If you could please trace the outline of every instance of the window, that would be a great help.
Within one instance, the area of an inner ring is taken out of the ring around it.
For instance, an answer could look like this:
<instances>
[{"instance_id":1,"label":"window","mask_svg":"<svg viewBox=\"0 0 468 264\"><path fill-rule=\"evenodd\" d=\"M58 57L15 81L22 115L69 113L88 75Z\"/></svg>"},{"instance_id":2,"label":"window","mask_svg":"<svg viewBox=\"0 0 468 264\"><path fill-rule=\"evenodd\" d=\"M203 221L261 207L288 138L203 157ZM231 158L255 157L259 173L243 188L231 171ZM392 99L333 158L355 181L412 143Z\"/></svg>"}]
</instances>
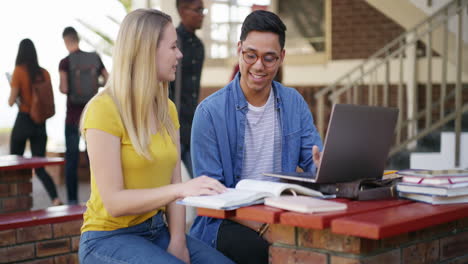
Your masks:
<instances>
[{"instance_id":1,"label":"window","mask_svg":"<svg viewBox=\"0 0 468 264\"><path fill-rule=\"evenodd\" d=\"M280 16L287 27L287 36L286 47L289 54L310 54L325 51L325 0L296 0L294 1L278 1L279 16Z\"/></svg>"},{"instance_id":2,"label":"window","mask_svg":"<svg viewBox=\"0 0 468 264\"><path fill-rule=\"evenodd\" d=\"M262 7L266 8L270 4L271 0L213 0L209 1L205 1L205 5L209 8L209 13L205 18L208 22L209 27L203 28L204 42L209 58L227 58L236 55L236 51L237 43L240 37L242 23L245 18L251 11L257 7Z\"/></svg>"}]
</instances>

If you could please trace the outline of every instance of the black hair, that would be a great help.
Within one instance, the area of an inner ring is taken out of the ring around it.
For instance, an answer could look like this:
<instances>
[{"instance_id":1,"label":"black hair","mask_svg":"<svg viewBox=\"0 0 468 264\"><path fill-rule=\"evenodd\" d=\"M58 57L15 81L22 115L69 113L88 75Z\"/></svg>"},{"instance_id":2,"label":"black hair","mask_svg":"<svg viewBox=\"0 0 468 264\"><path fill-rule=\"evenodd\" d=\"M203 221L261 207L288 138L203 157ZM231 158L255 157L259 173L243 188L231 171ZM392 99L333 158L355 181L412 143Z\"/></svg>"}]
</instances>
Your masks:
<instances>
[{"instance_id":1,"label":"black hair","mask_svg":"<svg viewBox=\"0 0 468 264\"><path fill-rule=\"evenodd\" d=\"M30 39L23 39L20 43L18 53L16 59L15 65L25 65L27 69L29 77L32 83L38 75L42 75L42 71L40 65L39 67L37 55L35 47L33 43Z\"/></svg>"},{"instance_id":2,"label":"black hair","mask_svg":"<svg viewBox=\"0 0 468 264\"><path fill-rule=\"evenodd\" d=\"M72 27L66 27L63 32L62 35L63 38L67 37L71 39L76 42L80 41L79 40L78 34L76 30Z\"/></svg>"},{"instance_id":3,"label":"black hair","mask_svg":"<svg viewBox=\"0 0 468 264\"><path fill-rule=\"evenodd\" d=\"M279 37L279 42L282 50L284 48L285 42L285 35L286 27L280 18L275 14L271 12L262 10L258 10L249 14L245 19L242 25L240 38L241 42L245 40L247 36L251 31L270 32L277 34Z\"/></svg>"},{"instance_id":4,"label":"black hair","mask_svg":"<svg viewBox=\"0 0 468 264\"><path fill-rule=\"evenodd\" d=\"M176 0L176 7L178 10L181 6L182 5L186 4L190 4L194 2L196 0Z\"/></svg>"}]
</instances>

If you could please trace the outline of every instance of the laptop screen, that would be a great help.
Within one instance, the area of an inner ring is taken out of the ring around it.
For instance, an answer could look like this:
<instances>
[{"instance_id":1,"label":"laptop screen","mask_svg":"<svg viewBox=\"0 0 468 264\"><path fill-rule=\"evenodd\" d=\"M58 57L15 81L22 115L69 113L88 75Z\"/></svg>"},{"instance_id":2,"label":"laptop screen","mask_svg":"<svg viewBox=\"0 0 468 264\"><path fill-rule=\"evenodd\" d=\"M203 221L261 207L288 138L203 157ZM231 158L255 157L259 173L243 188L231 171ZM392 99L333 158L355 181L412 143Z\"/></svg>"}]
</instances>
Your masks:
<instances>
[{"instance_id":1,"label":"laptop screen","mask_svg":"<svg viewBox=\"0 0 468 264\"><path fill-rule=\"evenodd\" d=\"M325 183L348 182L359 179L370 178L381 178L384 170L389 151L394 139L394 132L398 114L398 108L356 105L340 104L335 104L333 108L326 137L320 165L315 182L320 183Z\"/></svg>"}]
</instances>

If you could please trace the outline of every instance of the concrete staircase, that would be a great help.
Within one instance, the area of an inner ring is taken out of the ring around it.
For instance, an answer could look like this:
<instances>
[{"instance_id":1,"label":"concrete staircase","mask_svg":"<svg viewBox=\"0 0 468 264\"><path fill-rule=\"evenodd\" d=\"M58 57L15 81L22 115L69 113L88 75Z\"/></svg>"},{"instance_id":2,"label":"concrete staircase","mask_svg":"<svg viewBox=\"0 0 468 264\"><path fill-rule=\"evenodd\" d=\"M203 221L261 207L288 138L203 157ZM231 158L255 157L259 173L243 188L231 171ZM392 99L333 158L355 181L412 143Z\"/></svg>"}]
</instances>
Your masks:
<instances>
[{"instance_id":1,"label":"concrete staircase","mask_svg":"<svg viewBox=\"0 0 468 264\"><path fill-rule=\"evenodd\" d=\"M453 0L443 0L433 1L432 7L427 5L427 1L419 0L394 0L390 1L374 0L365 0L372 6L399 24L407 30L411 28L415 25L424 20L436 12L439 8L452 1ZM433 50L440 54L443 54L443 42L444 36L442 28L440 27L431 33L433 37L431 46ZM456 16L448 22L449 32L447 37L448 47L455 47L456 36L455 33ZM456 64L456 53L454 48L449 48L447 56L450 63L454 65ZM468 54L468 32L463 32L463 43L462 54ZM468 60L462 60L462 70L464 74L468 74ZM464 29L468 28L468 14L463 14L463 19ZM421 41L427 44L427 39L422 37Z\"/></svg>"}]
</instances>

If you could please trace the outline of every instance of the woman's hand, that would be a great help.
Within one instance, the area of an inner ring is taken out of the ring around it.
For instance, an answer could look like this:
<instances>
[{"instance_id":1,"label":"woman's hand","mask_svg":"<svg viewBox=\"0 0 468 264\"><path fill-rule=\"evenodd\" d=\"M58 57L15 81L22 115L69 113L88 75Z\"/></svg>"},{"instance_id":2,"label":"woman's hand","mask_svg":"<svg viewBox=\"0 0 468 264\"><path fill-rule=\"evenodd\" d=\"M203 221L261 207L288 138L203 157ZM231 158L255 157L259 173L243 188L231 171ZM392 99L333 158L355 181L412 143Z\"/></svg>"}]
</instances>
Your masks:
<instances>
[{"instance_id":1,"label":"woman's hand","mask_svg":"<svg viewBox=\"0 0 468 264\"><path fill-rule=\"evenodd\" d=\"M190 264L190 256L186 243L185 239L171 239L171 240L167 249L167 252L171 254L184 262L188 264Z\"/></svg>"},{"instance_id":2,"label":"woman's hand","mask_svg":"<svg viewBox=\"0 0 468 264\"><path fill-rule=\"evenodd\" d=\"M218 181L214 179L207 176L200 176L185 182L181 184L181 190L180 194L181 198L187 197L188 196L211 195L217 194L225 192L228 189Z\"/></svg>"}]
</instances>

